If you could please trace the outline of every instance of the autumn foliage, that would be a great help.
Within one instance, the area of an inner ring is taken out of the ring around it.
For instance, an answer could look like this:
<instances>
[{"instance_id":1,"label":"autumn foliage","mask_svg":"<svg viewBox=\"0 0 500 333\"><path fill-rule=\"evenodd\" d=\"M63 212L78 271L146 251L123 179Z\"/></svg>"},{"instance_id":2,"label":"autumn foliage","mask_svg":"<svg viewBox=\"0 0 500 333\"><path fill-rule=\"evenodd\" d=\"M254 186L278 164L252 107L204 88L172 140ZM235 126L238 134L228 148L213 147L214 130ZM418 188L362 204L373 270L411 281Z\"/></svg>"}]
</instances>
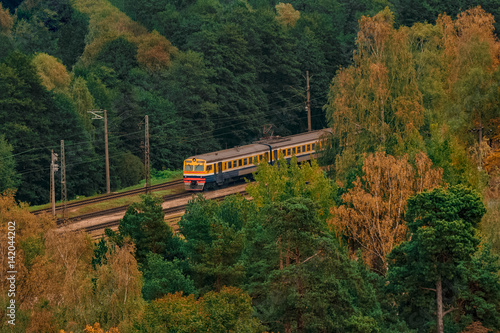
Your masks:
<instances>
[{"instance_id":1,"label":"autumn foliage","mask_svg":"<svg viewBox=\"0 0 500 333\"><path fill-rule=\"evenodd\" d=\"M33 59L33 64L36 68L37 72L41 79L43 84L47 90L56 90L63 91L68 89L71 81L71 78L67 71L65 66L56 58L47 54L43 53L38 53Z\"/></svg>"},{"instance_id":2,"label":"autumn foliage","mask_svg":"<svg viewBox=\"0 0 500 333\"><path fill-rule=\"evenodd\" d=\"M277 16L276 18L282 25L293 27L299 19L300 17L300 13L299 11L294 9L292 5L289 3L281 3L281 2L275 6L277 12Z\"/></svg>"},{"instance_id":3,"label":"autumn foliage","mask_svg":"<svg viewBox=\"0 0 500 333\"><path fill-rule=\"evenodd\" d=\"M352 146L362 149L375 146L386 147L388 139L393 138L400 150L409 137L418 136L418 131L423 123L424 110L422 104L422 95L418 88L412 55L406 47L408 43L408 34L406 28L394 29L393 24L394 19L392 13L387 9L372 17L363 16L360 20L360 29L357 40L358 50L354 52L352 65L339 71L331 87L329 102L326 108L334 136L339 139L340 144L347 149Z\"/></svg>"},{"instance_id":4,"label":"autumn foliage","mask_svg":"<svg viewBox=\"0 0 500 333\"><path fill-rule=\"evenodd\" d=\"M133 21L126 15L108 2L103 0L95 1L96 0L76 1L75 6L81 11L90 16L90 42L86 46L82 58L84 63L89 64L99 53L102 48L107 42L123 37L138 46L138 50L137 59L139 63L148 69L153 70L163 69L169 66L172 54L176 52L177 48L171 45L169 41L163 36L156 32L150 33L141 25Z\"/></svg>"},{"instance_id":5,"label":"autumn foliage","mask_svg":"<svg viewBox=\"0 0 500 333\"><path fill-rule=\"evenodd\" d=\"M442 169L431 169L432 163L425 153L419 153L415 158L415 167L410 164L407 156L397 158L382 152L365 155L363 167L363 176L354 181L354 187L342 196L343 205L332 208L331 212L333 216L329 221L330 226L336 231L339 236L346 235L353 246L362 250L364 259L371 268L385 275L387 268L386 256L393 248L405 239L407 230L404 220L407 199L416 193L437 187L441 183L442 175Z\"/></svg>"},{"instance_id":6,"label":"autumn foliage","mask_svg":"<svg viewBox=\"0 0 500 333\"><path fill-rule=\"evenodd\" d=\"M14 24L14 20L12 16L9 14L9 10L7 9L3 9L3 7L1 3L0 4L0 31L5 33L9 33Z\"/></svg>"}]
</instances>

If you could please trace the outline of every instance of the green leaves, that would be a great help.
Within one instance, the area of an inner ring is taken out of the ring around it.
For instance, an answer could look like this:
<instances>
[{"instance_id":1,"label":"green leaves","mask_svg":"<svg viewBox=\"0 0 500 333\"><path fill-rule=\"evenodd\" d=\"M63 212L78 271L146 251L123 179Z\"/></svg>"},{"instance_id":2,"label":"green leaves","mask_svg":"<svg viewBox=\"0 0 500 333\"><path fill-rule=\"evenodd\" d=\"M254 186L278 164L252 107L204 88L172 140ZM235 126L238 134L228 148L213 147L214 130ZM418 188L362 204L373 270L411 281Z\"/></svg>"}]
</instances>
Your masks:
<instances>
[{"instance_id":1,"label":"green leaves","mask_svg":"<svg viewBox=\"0 0 500 333\"><path fill-rule=\"evenodd\" d=\"M193 282L190 278L183 275L181 264L178 260L170 261L165 261L161 255L150 252L148 253L143 276L145 281L143 289L143 295L145 300L149 301L160 298L167 294L181 291L187 295L197 293Z\"/></svg>"},{"instance_id":2,"label":"green leaves","mask_svg":"<svg viewBox=\"0 0 500 333\"><path fill-rule=\"evenodd\" d=\"M429 192L423 192L408 200L408 208L406 216L411 234L410 240L395 248L389 256L390 262L388 277L389 282L388 289L393 292L399 305L400 312L405 318L410 326L421 331L428 328L427 324L412 322L411 314L418 309L425 310L428 316L432 316L435 304L432 298L443 299L441 306L445 310L455 308L461 312L461 316L453 317L461 326L466 324L465 316L471 315L475 320L483 314L488 313L490 327L498 329L500 314L491 310L490 297L478 288L481 274L491 282L492 293L497 293L500 287L497 273L498 269L491 266L494 260L486 253L482 256L477 255L480 240L477 235L478 223L486 211L480 197L475 191L463 186L455 186L447 189L439 188ZM476 308L464 305L464 297L486 312L477 311ZM437 322L443 322L443 314L438 312Z\"/></svg>"},{"instance_id":3,"label":"green leaves","mask_svg":"<svg viewBox=\"0 0 500 333\"><path fill-rule=\"evenodd\" d=\"M122 236L130 236L136 245L136 257L139 264L146 264L148 252L152 252L168 259L173 259L179 255L179 250L177 244L174 240L172 229L164 222L164 214L161 205L161 200L148 195L142 197L141 202L130 205L124 217L120 222L119 231Z\"/></svg>"},{"instance_id":4,"label":"green leaves","mask_svg":"<svg viewBox=\"0 0 500 333\"><path fill-rule=\"evenodd\" d=\"M245 237L245 233L243 229L247 221L248 203L243 197L233 196L228 197L219 204L214 201L208 201L200 196L190 203L185 214L179 223L180 230L186 240L187 257L191 268L194 272L193 277L202 292L214 289L218 291L225 285L238 285L244 274L245 270L241 262L240 263Z\"/></svg>"}]
</instances>

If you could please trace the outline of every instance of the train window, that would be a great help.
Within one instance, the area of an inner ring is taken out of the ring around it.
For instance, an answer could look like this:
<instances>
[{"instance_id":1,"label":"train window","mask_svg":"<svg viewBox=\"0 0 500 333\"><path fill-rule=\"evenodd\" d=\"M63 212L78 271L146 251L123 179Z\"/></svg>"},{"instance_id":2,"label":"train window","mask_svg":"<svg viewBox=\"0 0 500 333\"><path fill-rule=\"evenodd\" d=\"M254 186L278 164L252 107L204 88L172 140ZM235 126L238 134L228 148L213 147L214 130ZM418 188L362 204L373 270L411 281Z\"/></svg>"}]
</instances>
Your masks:
<instances>
[{"instance_id":1,"label":"train window","mask_svg":"<svg viewBox=\"0 0 500 333\"><path fill-rule=\"evenodd\" d=\"M194 171L204 171L204 166L202 165L195 165Z\"/></svg>"},{"instance_id":2,"label":"train window","mask_svg":"<svg viewBox=\"0 0 500 333\"><path fill-rule=\"evenodd\" d=\"M296 153L296 148L294 148L296 147L292 148L292 155L295 155Z\"/></svg>"},{"instance_id":3,"label":"train window","mask_svg":"<svg viewBox=\"0 0 500 333\"><path fill-rule=\"evenodd\" d=\"M298 146L297 149L297 153L300 153L301 151L301 146Z\"/></svg>"},{"instance_id":4,"label":"train window","mask_svg":"<svg viewBox=\"0 0 500 333\"><path fill-rule=\"evenodd\" d=\"M232 167L232 161L229 161L228 164L228 169L231 169Z\"/></svg>"},{"instance_id":5,"label":"train window","mask_svg":"<svg viewBox=\"0 0 500 333\"><path fill-rule=\"evenodd\" d=\"M274 153L274 160L277 160L278 158L278 150L275 150Z\"/></svg>"},{"instance_id":6,"label":"train window","mask_svg":"<svg viewBox=\"0 0 500 333\"><path fill-rule=\"evenodd\" d=\"M248 160L249 159L245 158L243 160L243 165L247 165L248 164Z\"/></svg>"},{"instance_id":7,"label":"train window","mask_svg":"<svg viewBox=\"0 0 500 333\"><path fill-rule=\"evenodd\" d=\"M307 147L307 151L310 151L310 144L308 144Z\"/></svg>"},{"instance_id":8,"label":"train window","mask_svg":"<svg viewBox=\"0 0 500 333\"><path fill-rule=\"evenodd\" d=\"M191 165L185 165L185 171L193 171L193 166Z\"/></svg>"},{"instance_id":9,"label":"train window","mask_svg":"<svg viewBox=\"0 0 500 333\"><path fill-rule=\"evenodd\" d=\"M208 165L206 171L209 172L212 170L212 165Z\"/></svg>"},{"instance_id":10,"label":"train window","mask_svg":"<svg viewBox=\"0 0 500 333\"><path fill-rule=\"evenodd\" d=\"M290 148L288 149L287 150L286 156L290 156L291 154L291 149Z\"/></svg>"},{"instance_id":11,"label":"train window","mask_svg":"<svg viewBox=\"0 0 500 333\"><path fill-rule=\"evenodd\" d=\"M268 161L269 161L269 153L265 153L264 156L265 156L265 160Z\"/></svg>"},{"instance_id":12,"label":"train window","mask_svg":"<svg viewBox=\"0 0 500 333\"><path fill-rule=\"evenodd\" d=\"M314 142L312 145L312 150L315 150L316 149L316 145Z\"/></svg>"},{"instance_id":13,"label":"train window","mask_svg":"<svg viewBox=\"0 0 500 333\"><path fill-rule=\"evenodd\" d=\"M243 164L243 163L242 159L239 159L238 162L238 166L242 166Z\"/></svg>"}]
</instances>

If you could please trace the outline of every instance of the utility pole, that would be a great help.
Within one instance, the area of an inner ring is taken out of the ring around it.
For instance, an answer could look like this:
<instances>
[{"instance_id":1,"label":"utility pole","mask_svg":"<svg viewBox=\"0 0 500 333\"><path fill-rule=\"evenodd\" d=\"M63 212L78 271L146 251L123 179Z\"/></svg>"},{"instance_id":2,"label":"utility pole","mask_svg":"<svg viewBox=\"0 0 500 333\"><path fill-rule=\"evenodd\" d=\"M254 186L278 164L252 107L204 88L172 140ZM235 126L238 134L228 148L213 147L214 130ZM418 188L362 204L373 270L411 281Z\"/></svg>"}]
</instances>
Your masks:
<instances>
[{"instance_id":1,"label":"utility pole","mask_svg":"<svg viewBox=\"0 0 500 333\"><path fill-rule=\"evenodd\" d=\"M66 218L67 198L66 176L65 167L65 157L64 140L61 140L61 191L62 211L63 209L62 217L65 221Z\"/></svg>"},{"instance_id":2,"label":"utility pole","mask_svg":"<svg viewBox=\"0 0 500 333\"><path fill-rule=\"evenodd\" d=\"M107 110L89 110L88 113L90 113L94 115L93 120L96 119L102 119L104 118L104 124L105 144L105 152L106 172L106 185L108 195L110 192L110 181L109 162L108 141L107 119ZM102 116L101 117L100 113L104 113L104 117Z\"/></svg>"},{"instance_id":3,"label":"utility pole","mask_svg":"<svg viewBox=\"0 0 500 333\"><path fill-rule=\"evenodd\" d=\"M50 176L50 189L52 208L52 212L54 217L56 216L55 201L55 173L58 169L58 165L55 163L57 160L57 154L55 154L52 149L51 151L51 155Z\"/></svg>"},{"instance_id":4,"label":"utility pole","mask_svg":"<svg viewBox=\"0 0 500 333\"><path fill-rule=\"evenodd\" d=\"M308 129L309 133L312 129L311 124L311 113L310 94L309 73L309 71L306 71L306 91L307 95L306 106L306 110L308 114Z\"/></svg>"},{"instance_id":5,"label":"utility pole","mask_svg":"<svg viewBox=\"0 0 500 333\"><path fill-rule=\"evenodd\" d=\"M145 150L144 164L145 170L145 177L146 195L149 191L150 183L151 182L150 171L150 161L149 140L149 124L148 115L146 115L145 118L145 146L144 144Z\"/></svg>"}]
</instances>

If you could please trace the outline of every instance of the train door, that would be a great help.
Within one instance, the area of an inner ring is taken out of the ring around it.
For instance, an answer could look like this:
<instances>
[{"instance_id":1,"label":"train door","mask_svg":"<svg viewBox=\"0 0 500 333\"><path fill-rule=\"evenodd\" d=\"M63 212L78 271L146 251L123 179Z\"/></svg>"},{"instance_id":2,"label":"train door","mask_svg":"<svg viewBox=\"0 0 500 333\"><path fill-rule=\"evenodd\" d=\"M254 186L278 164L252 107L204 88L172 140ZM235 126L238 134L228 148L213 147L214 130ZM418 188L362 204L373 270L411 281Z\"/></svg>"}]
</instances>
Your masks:
<instances>
[{"instance_id":1,"label":"train door","mask_svg":"<svg viewBox=\"0 0 500 333\"><path fill-rule=\"evenodd\" d=\"M216 181L218 185L222 185L224 180L223 177L223 167L222 162L218 162L218 164L216 176Z\"/></svg>"}]
</instances>

